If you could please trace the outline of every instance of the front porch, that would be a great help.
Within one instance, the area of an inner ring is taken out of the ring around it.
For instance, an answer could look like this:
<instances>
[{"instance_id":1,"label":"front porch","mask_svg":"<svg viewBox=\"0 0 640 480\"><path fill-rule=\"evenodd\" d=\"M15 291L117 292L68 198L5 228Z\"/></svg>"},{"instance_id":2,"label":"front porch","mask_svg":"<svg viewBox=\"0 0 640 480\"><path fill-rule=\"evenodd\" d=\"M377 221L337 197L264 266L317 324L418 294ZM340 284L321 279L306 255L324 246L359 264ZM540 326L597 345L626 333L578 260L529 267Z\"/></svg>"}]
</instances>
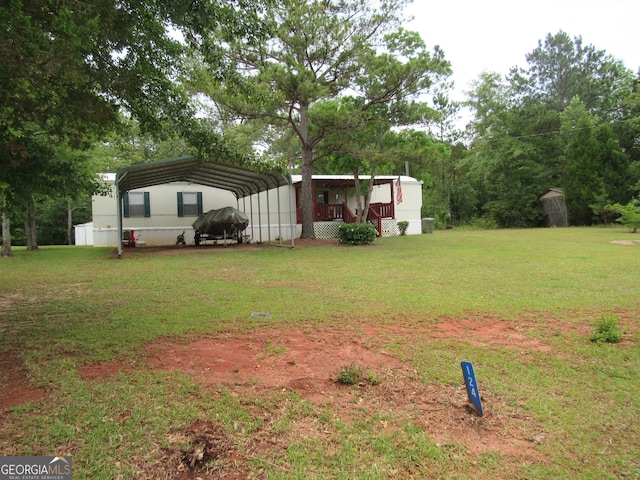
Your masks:
<instances>
[{"instance_id":1,"label":"front porch","mask_svg":"<svg viewBox=\"0 0 640 480\"><path fill-rule=\"evenodd\" d=\"M356 216L357 200L355 196L355 179L351 176L313 176L313 196L315 200L313 214L315 235L319 238L336 238L338 234L338 228L341 223L356 223ZM386 178L376 178L373 183L372 201L367 212L367 221L374 225L379 236L398 235L397 223L395 219L394 188L394 178ZM301 191L301 184L296 184L296 211L297 223L302 223L302 211L300 203ZM361 177L358 181L362 184L369 177Z\"/></svg>"},{"instance_id":2,"label":"front porch","mask_svg":"<svg viewBox=\"0 0 640 480\"><path fill-rule=\"evenodd\" d=\"M340 204L314 204L314 230L317 238L336 238L338 235L338 228L341 223L355 223L357 218L346 203ZM367 219L376 229L378 236L390 236L398 234L397 223L395 219L393 202L389 203L378 203L370 204ZM302 209L297 207L297 223L302 223Z\"/></svg>"}]
</instances>

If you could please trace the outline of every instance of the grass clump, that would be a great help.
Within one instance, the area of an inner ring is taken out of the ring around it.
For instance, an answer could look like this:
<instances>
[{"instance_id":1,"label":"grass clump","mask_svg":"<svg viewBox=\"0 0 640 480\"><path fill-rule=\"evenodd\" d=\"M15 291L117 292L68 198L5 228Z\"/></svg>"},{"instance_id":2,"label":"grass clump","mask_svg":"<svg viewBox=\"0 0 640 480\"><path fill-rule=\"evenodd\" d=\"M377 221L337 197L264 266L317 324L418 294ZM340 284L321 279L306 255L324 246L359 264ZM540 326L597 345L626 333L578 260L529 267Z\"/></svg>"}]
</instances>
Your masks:
<instances>
[{"instance_id":1,"label":"grass clump","mask_svg":"<svg viewBox=\"0 0 640 480\"><path fill-rule=\"evenodd\" d=\"M352 362L352 364L348 366L345 365L341 366L337 374L337 381L345 385L355 385L360 383L363 378L365 373L363 367Z\"/></svg>"},{"instance_id":2,"label":"grass clump","mask_svg":"<svg viewBox=\"0 0 640 480\"><path fill-rule=\"evenodd\" d=\"M596 325L589 338L593 343L618 343L622 338L622 331L618 324L616 317L602 317Z\"/></svg>"},{"instance_id":3,"label":"grass clump","mask_svg":"<svg viewBox=\"0 0 640 480\"><path fill-rule=\"evenodd\" d=\"M368 372L360 365L352 363L349 366L345 365L341 366L337 374L337 381L342 384L347 385L356 385L364 382L368 382L372 385L376 385L380 383L379 377L373 372Z\"/></svg>"}]
</instances>

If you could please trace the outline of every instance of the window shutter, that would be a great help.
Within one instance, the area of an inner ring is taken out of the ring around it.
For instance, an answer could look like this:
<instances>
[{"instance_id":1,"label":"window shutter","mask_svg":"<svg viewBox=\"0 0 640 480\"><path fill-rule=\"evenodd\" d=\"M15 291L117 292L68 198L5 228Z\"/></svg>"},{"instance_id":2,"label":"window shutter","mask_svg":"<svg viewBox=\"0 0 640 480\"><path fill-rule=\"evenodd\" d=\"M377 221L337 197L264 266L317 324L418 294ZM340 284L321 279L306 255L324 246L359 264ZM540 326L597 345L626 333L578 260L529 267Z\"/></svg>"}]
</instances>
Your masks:
<instances>
[{"instance_id":1,"label":"window shutter","mask_svg":"<svg viewBox=\"0 0 640 480\"><path fill-rule=\"evenodd\" d=\"M144 211L145 209L144 216L146 217L150 217L150 196L149 192L144 192Z\"/></svg>"},{"instance_id":2,"label":"window shutter","mask_svg":"<svg viewBox=\"0 0 640 480\"><path fill-rule=\"evenodd\" d=\"M178 217L183 217L184 215L183 202L183 196L182 192L177 192L177 207Z\"/></svg>"},{"instance_id":3,"label":"window shutter","mask_svg":"<svg viewBox=\"0 0 640 480\"><path fill-rule=\"evenodd\" d=\"M125 217L129 217L129 195L127 191L123 196L123 216Z\"/></svg>"},{"instance_id":4,"label":"window shutter","mask_svg":"<svg viewBox=\"0 0 640 480\"><path fill-rule=\"evenodd\" d=\"M202 192L197 192L197 208L198 216L202 215L203 213L203 197Z\"/></svg>"}]
</instances>

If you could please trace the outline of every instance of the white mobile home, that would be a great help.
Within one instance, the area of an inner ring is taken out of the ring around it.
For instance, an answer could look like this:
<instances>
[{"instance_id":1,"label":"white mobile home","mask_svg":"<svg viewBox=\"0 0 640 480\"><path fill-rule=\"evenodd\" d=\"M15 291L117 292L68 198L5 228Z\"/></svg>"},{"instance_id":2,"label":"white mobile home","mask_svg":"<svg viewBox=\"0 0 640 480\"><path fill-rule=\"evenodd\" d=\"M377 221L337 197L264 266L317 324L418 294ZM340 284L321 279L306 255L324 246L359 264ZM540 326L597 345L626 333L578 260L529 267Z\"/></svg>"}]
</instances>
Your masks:
<instances>
[{"instance_id":1,"label":"white mobile home","mask_svg":"<svg viewBox=\"0 0 640 480\"><path fill-rule=\"evenodd\" d=\"M175 244L178 235L184 231L185 241L193 245L195 232L191 226L199 215L210 210L231 206L243 211L250 217L250 223L244 233L247 240L258 242L291 239L292 213L287 195L290 189L285 186L255 195L237 199L231 191L187 182L173 182L131 190L122 195L122 230L133 231L139 245L151 246ZM118 226L117 197L115 191L115 174L104 174L103 179L111 188L111 195L95 195L92 200L93 228L94 246L118 246ZM297 230L293 237L299 237L301 226L295 224L295 215L292 224Z\"/></svg>"},{"instance_id":2,"label":"white mobile home","mask_svg":"<svg viewBox=\"0 0 640 480\"><path fill-rule=\"evenodd\" d=\"M210 210L231 206L245 212L249 218L249 225L244 232L244 240L254 242L291 241L301 235L301 218L300 199L301 175L262 177L258 175L242 182L252 183L246 192L235 184L231 187L224 183L218 188L211 172L204 173L210 177L200 179L192 164L188 176L157 175L153 168L155 164L163 167L190 160L185 158L133 167L117 174L103 174L102 179L110 188L110 194L93 196L93 244L97 246L121 246L121 232L133 231L138 246L172 245L183 231L187 244L194 244L193 223L199 215ZM381 236L398 235L397 221L409 221L408 235L421 233L422 182L407 176L379 176L375 178L371 201L370 218ZM351 219L356 209L355 186L353 175L320 175L313 177L315 234L319 238L336 238L339 224ZM246 171L239 169L227 171L215 171L216 178L226 175L239 177ZM175 178L188 178L188 181L165 181ZM369 180L368 176L362 176L359 181Z\"/></svg>"}]
</instances>

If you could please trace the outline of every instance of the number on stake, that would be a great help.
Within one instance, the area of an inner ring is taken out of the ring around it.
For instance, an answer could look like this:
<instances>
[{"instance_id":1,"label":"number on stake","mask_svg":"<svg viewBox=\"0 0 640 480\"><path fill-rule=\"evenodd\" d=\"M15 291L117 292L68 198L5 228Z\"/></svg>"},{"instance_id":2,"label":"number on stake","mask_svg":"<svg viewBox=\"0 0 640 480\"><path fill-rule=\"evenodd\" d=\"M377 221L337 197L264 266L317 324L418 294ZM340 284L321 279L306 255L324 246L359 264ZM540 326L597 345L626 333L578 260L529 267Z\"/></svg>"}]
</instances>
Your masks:
<instances>
[{"instance_id":1,"label":"number on stake","mask_svg":"<svg viewBox=\"0 0 640 480\"><path fill-rule=\"evenodd\" d=\"M463 369L463 374L467 388L467 392L469 397L469 400L472 405L474 410L481 416L483 416L483 412L482 408L481 401L477 387L475 377L471 363L467 362L461 362Z\"/></svg>"}]
</instances>

